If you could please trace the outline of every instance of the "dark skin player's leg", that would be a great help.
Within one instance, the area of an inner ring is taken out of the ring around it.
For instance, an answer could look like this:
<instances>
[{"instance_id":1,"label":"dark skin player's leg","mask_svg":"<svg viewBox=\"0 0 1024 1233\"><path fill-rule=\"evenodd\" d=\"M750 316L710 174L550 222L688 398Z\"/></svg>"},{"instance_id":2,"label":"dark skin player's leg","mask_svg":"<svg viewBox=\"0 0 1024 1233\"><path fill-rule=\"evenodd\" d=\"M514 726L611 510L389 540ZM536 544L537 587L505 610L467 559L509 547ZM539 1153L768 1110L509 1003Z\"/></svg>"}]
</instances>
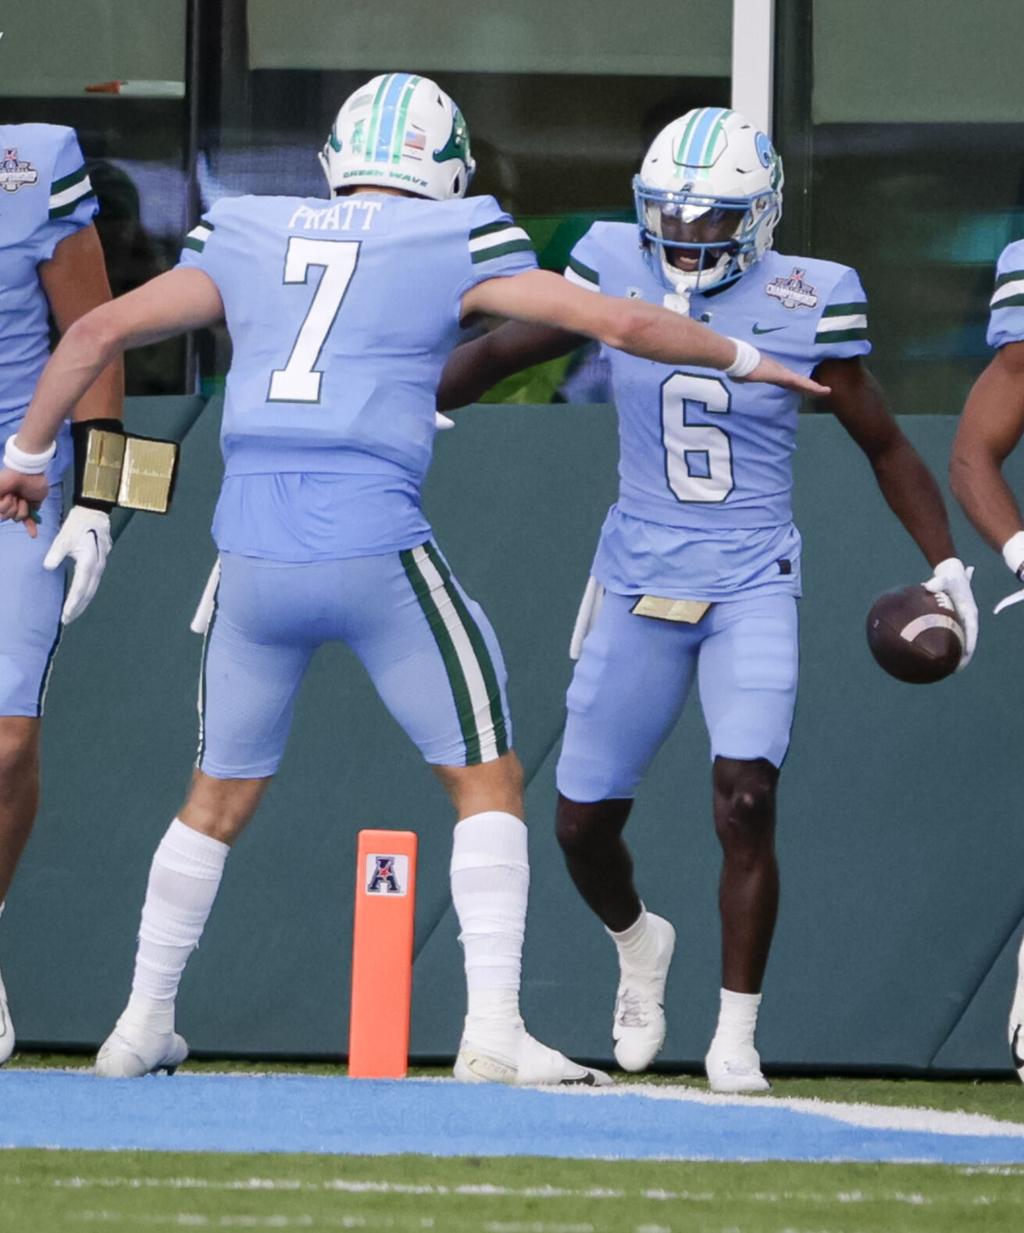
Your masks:
<instances>
[{"instance_id":1,"label":"dark skin player's leg","mask_svg":"<svg viewBox=\"0 0 1024 1233\"><path fill-rule=\"evenodd\" d=\"M621 835L633 805L632 799L613 799L589 803L573 802L559 793L556 818L556 833L572 880L588 905L609 929L619 933L632 925L640 915L641 903L633 882L633 861Z\"/></svg>"},{"instance_id":2,"label":"dark skin player's leg","mask_svg":"<svg viewBox=\"0 0 1024 1233\"><path fill-rule=\"evenodd\" d=\"M722 986L736 992L759 993L775 926L779 893L779 880L774 848L775 800L778 771L769 761L716 758L713 767L714 823L723 852L719 899L722 927ZM622 836L633 802L627 798L588 803L574 802L559 794L555 829L572 880L588 905L608 928L619 933L635 922L642 908L633 880L633 861Z\"/></svg>"},{"instance_id":3,"label":"dark skin player's leg","mask_svg":"<svg viewBox=\"0 0 1024 1233\"><path fill-rule=\"evenodd\" d=\"M741 993L760 993L776 920L779 896L779 877L774 845L776 788L779 770L765 759L741 760L717 757L713 766L714 823L723 854L719 888L719 902L722 926L722 987Z\"/></svg>"}]
</instances>

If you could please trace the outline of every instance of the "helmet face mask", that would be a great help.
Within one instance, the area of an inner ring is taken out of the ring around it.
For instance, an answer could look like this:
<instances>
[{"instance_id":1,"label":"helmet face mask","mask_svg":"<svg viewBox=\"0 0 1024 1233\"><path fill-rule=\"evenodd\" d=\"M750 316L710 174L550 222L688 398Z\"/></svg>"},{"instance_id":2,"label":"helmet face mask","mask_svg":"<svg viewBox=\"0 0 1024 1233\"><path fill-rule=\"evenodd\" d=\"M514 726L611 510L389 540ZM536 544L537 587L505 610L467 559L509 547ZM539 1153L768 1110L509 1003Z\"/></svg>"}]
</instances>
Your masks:
<instances>
[{"instance_id":1,"label":"helmet face mask","mask_svg":"<svg viewBox=\"0 0 1024 1233\"><path fill-rule=\"evenodd\" d=\"M770 248L775 225L781 215L782 165L768 138L736 112L718 108L705 108L690 112L666 127L654 140L633 183L641 245L655 274L671 293L684 295L723 287L739 278Z\"/></svg>"},{"instance_id":2,"label":"helmet face mask","mask_svg":"<svg viewBox=\"0 0 1024 1233\"><path fill-rule=\"evenodd\" d=\"M319 158L333 196L361 186L389 187L434 200L444 200L464 196L476 166L470 152L468 129L457 105L429 78L407 73L392 73L380 75L359 88L342 104Z\"/></svg>"}]
</instances>

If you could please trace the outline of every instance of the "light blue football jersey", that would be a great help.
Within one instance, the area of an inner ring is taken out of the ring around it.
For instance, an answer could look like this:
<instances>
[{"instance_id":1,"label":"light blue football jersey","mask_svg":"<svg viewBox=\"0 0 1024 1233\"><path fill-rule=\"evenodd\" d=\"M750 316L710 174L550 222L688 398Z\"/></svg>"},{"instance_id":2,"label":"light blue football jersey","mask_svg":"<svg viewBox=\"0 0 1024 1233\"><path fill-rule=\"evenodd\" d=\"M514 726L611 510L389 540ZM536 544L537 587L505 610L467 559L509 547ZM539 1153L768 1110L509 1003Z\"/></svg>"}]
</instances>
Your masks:
<instances>
[{"instance_id":1,"label":"light blue football jersey","mask_svg":"<svg viewBox=\"0 0 1024 1233\"><path fill-rule=\"evenodd\" d=\"M763 589L800 594L800 537L791 519L792 461L800 396L771 385L733 382L717 369L668 366L604 347L610 366L620 437L619 495L603 527L593 572L606 587L619 593L723 601ZM854 270L836 263L769 252L736 282L723 289L690 297L690 316L723 334L743 339L795 370L809 375L822 360L869 354L866 296ZM666 293L639 249L635 224L595 223L574 249L565 275L576 284L609 294L661 304Z\"/></svg>"},{"instance_id":2,"label":"light blue football jersey","mask_svg":"<svg viewBox=\"0 0 1024 1233\"><path fill-rule=\"evenodd\" d=\"M1008 343L1024 340L1024 240L1011 242L1002 252L997 262L995 287L990 302L990 317L987 335L988 344L995 349Z\"/></svg>"},{"instance_id":3,"label":"light blue football jersey","mask_svg":"<svg viewBox=\"0 0 1024 1233\"><path fill-rule=\"evenodd\" d=\"M38 277L38 265L50 259L61 241L91 222L98 209L75 133L69 128L45 124L0 125L0 388L0 445L16 432L49 354L49 306ZM70 458L70 438L66 425L58 440L58 452L47 473L50 479L59 479Z\"/></svg>"},{"instance_id":4,"label":"light blue football jersey","mask_svg":"<svg viewBox=\"0 0 1024 1233\"><path fill-rule=\"evenodd\" d=\"M219 201L188 237L180 264L204 271L219 288L233 345L221 438L226 475L213 528L221 550L271 559L309 561L397 551L421 543L430 533L420 507L420 491L432 454L436 389L445 361L459 338L462 295L479 282L531 270L537 263L528 238L490 196L438 202L368 192L331 201L278 197L244 197Z\"/></svg>"}]
</instances>

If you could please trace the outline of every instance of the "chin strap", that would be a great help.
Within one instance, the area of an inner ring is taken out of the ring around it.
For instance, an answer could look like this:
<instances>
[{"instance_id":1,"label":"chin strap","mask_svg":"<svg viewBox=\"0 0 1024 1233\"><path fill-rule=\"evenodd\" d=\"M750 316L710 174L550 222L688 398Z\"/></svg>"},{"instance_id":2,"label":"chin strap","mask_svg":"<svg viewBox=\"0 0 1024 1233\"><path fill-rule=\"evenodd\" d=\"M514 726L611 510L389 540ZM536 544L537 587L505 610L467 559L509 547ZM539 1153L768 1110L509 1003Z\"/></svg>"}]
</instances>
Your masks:
<instances>
[{"instance_id":1,"label":"chin strap","mask_svg":"<svg viewBox=\"0 0 1024 1233\"><path fill-rule=\"evenodd\" d=\"M689 316L689 292L684 293L670 292L664 295L662 303L665 308L684 316Z\"/></svg>"}]
</instances>

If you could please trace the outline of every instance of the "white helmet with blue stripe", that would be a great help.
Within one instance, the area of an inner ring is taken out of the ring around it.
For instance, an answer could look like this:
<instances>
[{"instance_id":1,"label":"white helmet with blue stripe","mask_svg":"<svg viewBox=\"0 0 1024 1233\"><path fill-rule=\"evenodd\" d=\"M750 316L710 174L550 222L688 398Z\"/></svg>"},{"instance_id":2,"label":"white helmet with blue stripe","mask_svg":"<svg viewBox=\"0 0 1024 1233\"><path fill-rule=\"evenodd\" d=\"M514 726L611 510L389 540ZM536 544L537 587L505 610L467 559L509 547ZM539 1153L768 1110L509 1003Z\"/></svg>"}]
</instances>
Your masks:
<instances>
[{"instance_id":1,"label":"white helmet with blue stripe","mask_svg":"<svg viewBox=\"0 0 1024 1233\"><path fill-rule=\"evenodd\" d=\"M633 183L641 244L655 273L670 291L683 295L723 286L736 280L771 248L774 229L781 215L783 174L781 161L768 136L734 110L708 107L692 110L668 125L654 140Z\"/></svg>"},{"instance_id":2,"label":"white helmet with blue stripe","mask_svg":"<svg viewBox=\"0 0 1024 1233\"><path fill-rule=\"evenodd\" d=\"M461 112L449 96L428 78L410 73L387 73L374 78L354 92L341 106L319 159L333 194L340 194L352 187L369 185L396 188L436 201L464 196L476 166L470 152L468 131Z\"/></svg>"}]
</instances>

